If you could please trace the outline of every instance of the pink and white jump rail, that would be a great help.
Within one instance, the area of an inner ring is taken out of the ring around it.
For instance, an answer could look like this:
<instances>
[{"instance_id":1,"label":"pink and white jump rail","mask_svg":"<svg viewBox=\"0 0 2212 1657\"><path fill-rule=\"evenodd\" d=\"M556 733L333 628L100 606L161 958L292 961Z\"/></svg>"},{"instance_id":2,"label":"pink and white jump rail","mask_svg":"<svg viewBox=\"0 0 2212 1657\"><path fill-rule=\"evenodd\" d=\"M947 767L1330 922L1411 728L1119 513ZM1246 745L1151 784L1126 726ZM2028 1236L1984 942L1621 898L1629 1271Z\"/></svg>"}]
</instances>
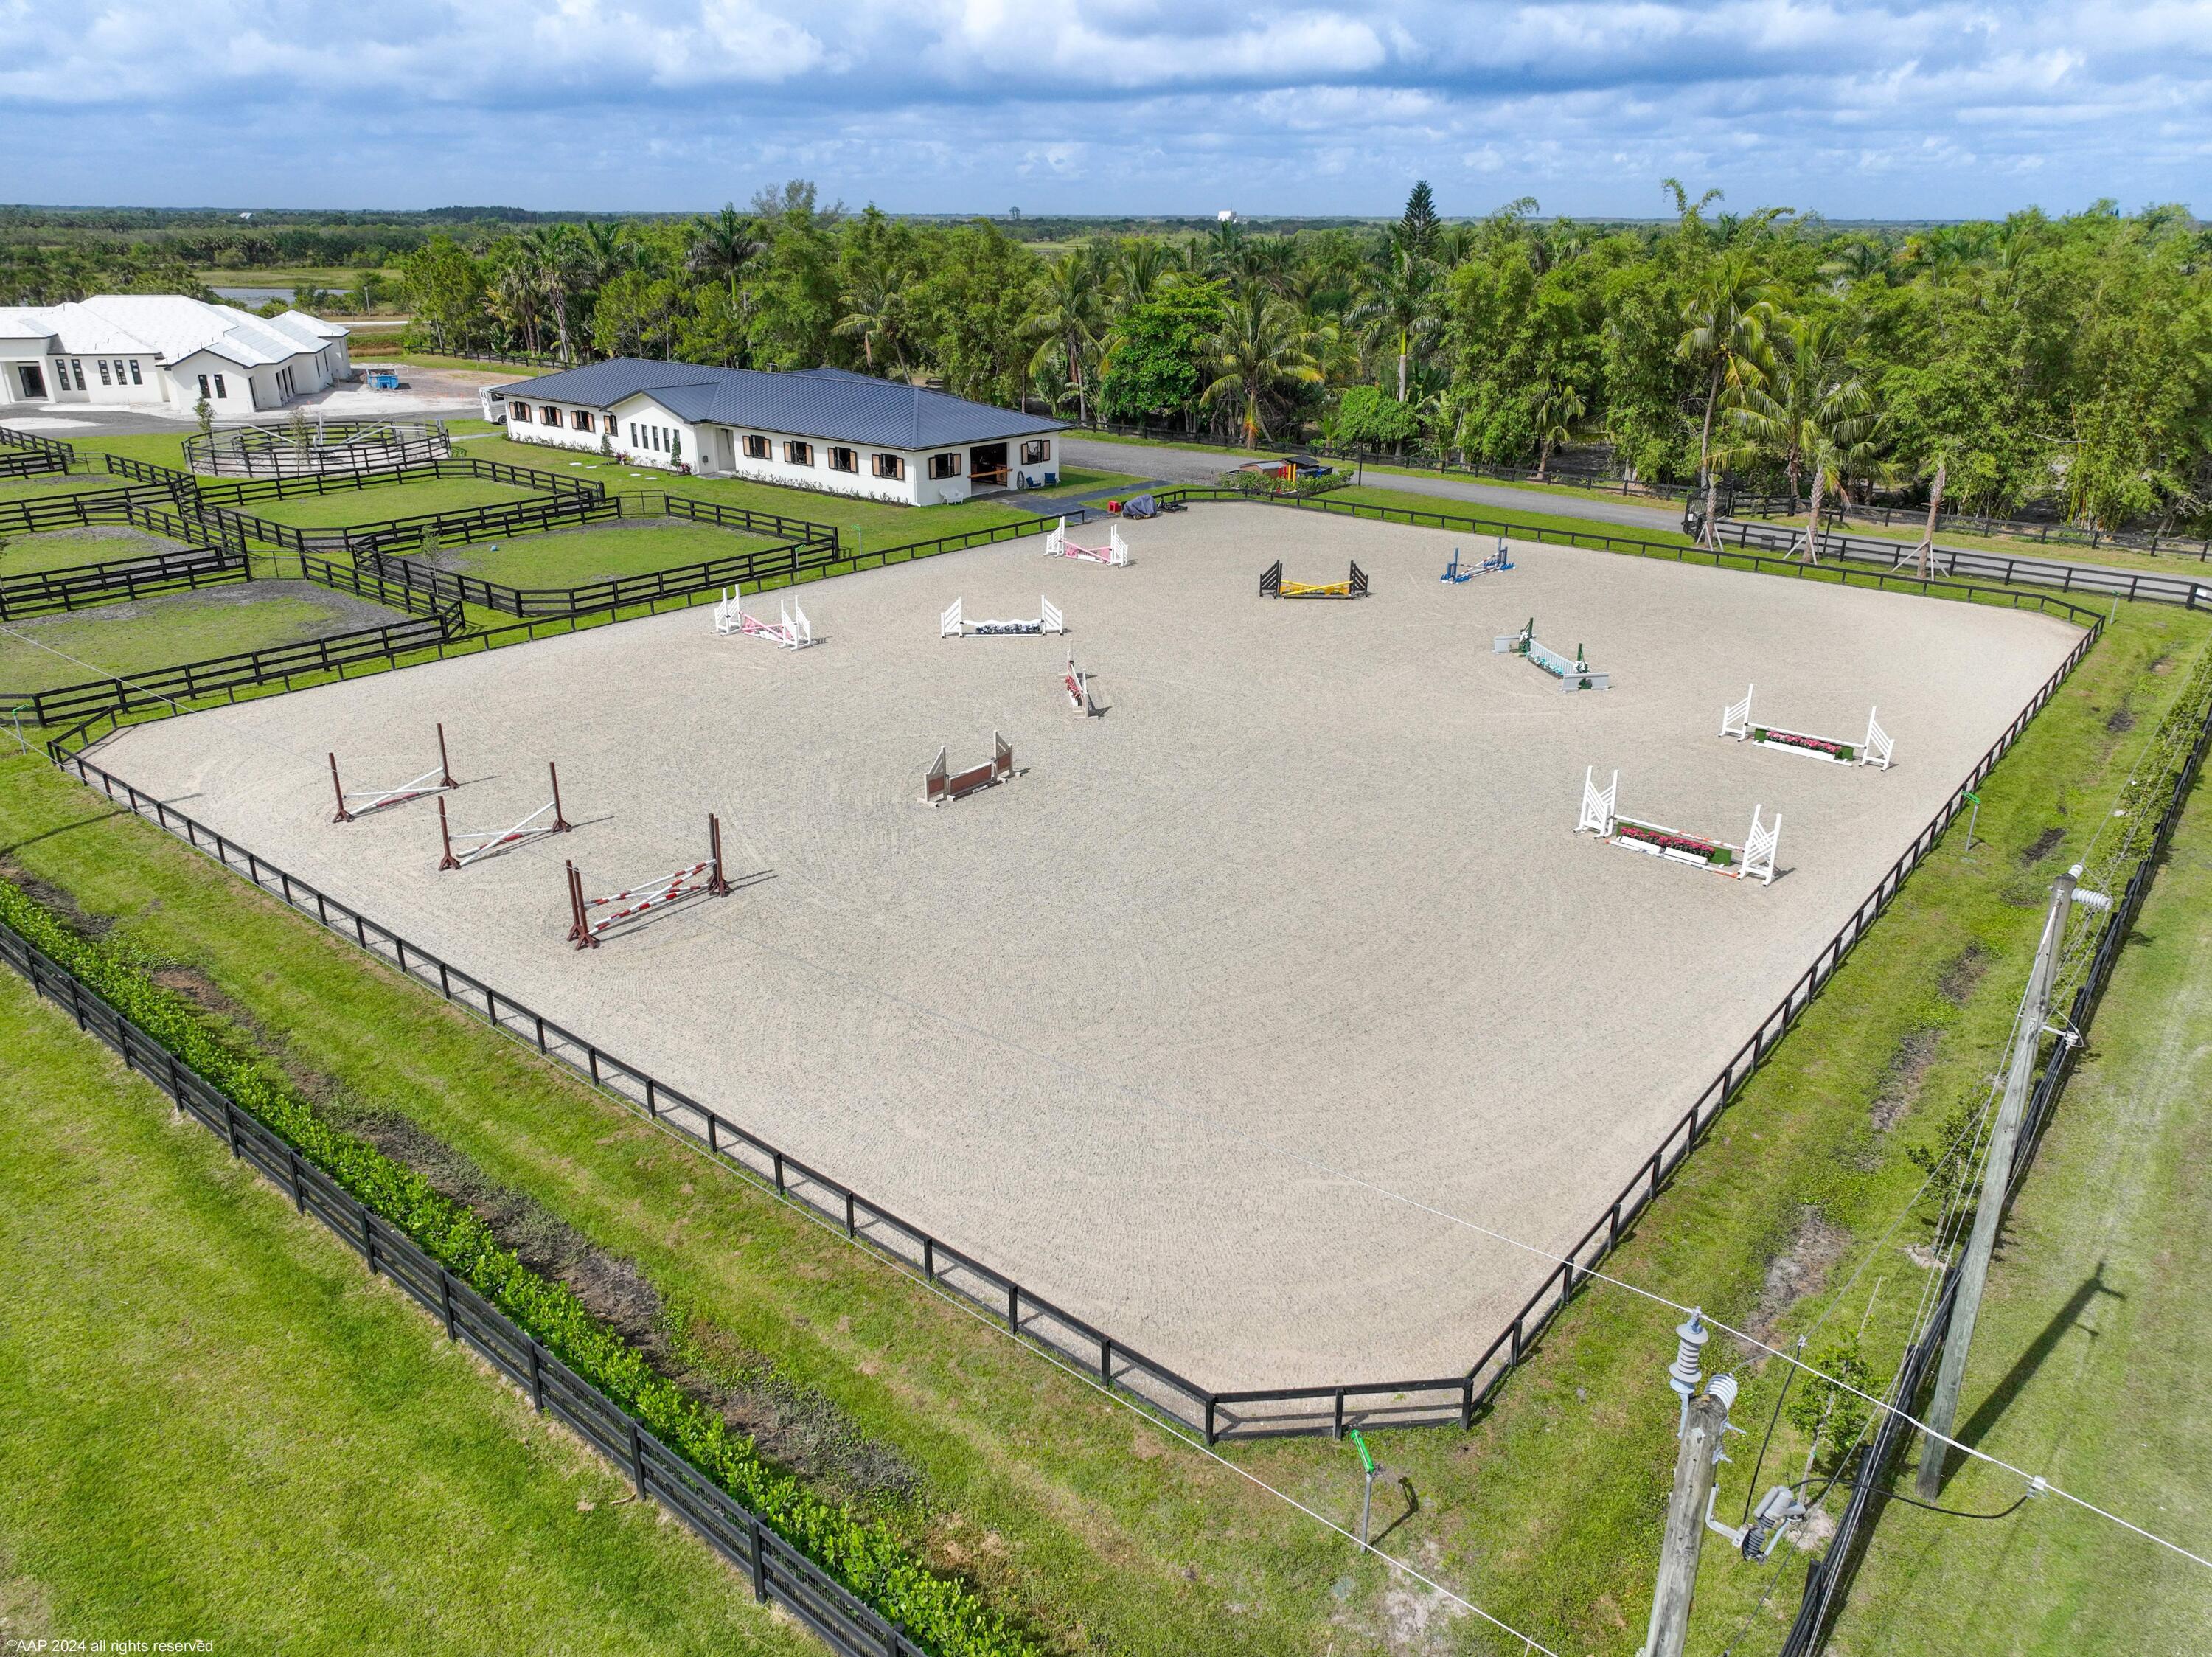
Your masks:
<instances>
[{"instance_id":1,"label":"pink and white jump rail","mask_svg":"<svg viewBox=\"0 0 2212 1657\"><path fill-rule=\"evenodd\" d=\"M1078 668L1071 656L1064 679L1063 688L1074 711L1087 717L1096 716L1100 711L1091 697L1090 687L1090 674Z\"/></svg>"},{"instance_id":2,"label":"pink and white jump rail","mask_svg":"<svg viewBox=\"0 0 2212 1657\"><path fill-rule=\"evenodd\" d=\"M556 765L548 761L550 798L508 828L488 831L453 830L450 826L442 795L437 801L443 854L438 866L440 872L460 870L480 860L516 844L549 835L570 832L571 826L563 815ZM457 851L456 841L464 843Z\"/></svg>"},{"instance_id":3,"label":"pink and white jump rail","mask_svg":"<svg viewBox=\"0 0 2212 1657\"><path fill-rule=\"evenodd\" d=\"M743 607L741 582L734 589L725 589L714 613L715 635L762 637L784 649L799 649L815 643L810 622L795 600L780 600L780 619L774 623L746 613Z\"/></svg>"},{"instance_id":4,"label":"pink and white jump rail","mask_svg":"<svg viewBox=\"0 0 2212 1657\"><path fill-rule=\"evenodd\" d=\"M451 775L441 722L435 727L438 765L419 776L397 786L348 792L343 785L334 752L326 755L337 806L333 823L348 823L373 812L457 788L459 784Z\"/></svg>"},{"instance_id":5,"label":"pink and white jump rail","mask_svg":"<svg viewBox=\"0 0 2212 1657\"><path fill-rule=\"evenodd\" d=\"M702 892L714 896L727 895L731 888L725 875L719 818L711 813L708 816L708 857L661 878L602 897L586 898L580 873L572 861L565 865L572 919L567 938L576 949L598 948L606 930L666 906L682 898Z\"/></svg>"},{"instance_id":6,"label":"pink and white jump rail","mask_svg":"<svg viewBox=\"0 0 2212 1657\"><path fill-rule=\"evenodd\" d=\"M1873 766L1887 771L1892 762L1893 740L1877 724L1877 709L1870 708L1865 737L1856 744L1844 740L1832 739L1753 723L1750 714L1755 685L1748 687L1744 698L1723 709L1719 735L1836 764L1856 766Z\"/></svg>"},{"instance_id":7,"label":"pink and white jump rail","mask_svg":"<svg viewBox=\"0 0 2212 1657\"><path fill-rule=\"evenodd\" d=\"M1111 567L1127 567L1131 562L1131 555L1117 523L1109 524L1108 541L1101 545L1086 546L1068 540L1066 518L1060 517L1057 527L1046 535L1045 556L1091 562Z\"/></svg>"},{"instance_id":8,"label":"pink and white jump rail","mask_svg":"<svg viewBox=\"0 0 2212 1657\"><path fill-rule=\"evenodd\" d=\"M1750 828L1742 845L1678 832L1664 825L1620 815L1615 809L1620 773L1615 771L1607 789L1595 789L1593 766L1587 771L1577 832L1592 832L1608 844L1739 880L1757 879L1770 886L1774 875L1781 819L1779 812L1770 825L1763 822L1763 806L1755 806Z\"/></svg>"}]
</instances>

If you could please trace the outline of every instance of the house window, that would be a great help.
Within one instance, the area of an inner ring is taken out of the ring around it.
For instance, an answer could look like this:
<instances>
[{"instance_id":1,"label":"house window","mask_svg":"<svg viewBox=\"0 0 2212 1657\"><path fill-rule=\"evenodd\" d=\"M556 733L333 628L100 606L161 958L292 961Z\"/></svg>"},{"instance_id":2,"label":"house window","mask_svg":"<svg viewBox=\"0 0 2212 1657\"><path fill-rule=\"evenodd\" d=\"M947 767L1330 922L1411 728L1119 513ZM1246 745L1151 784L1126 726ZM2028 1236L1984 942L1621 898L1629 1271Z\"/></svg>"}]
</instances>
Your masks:
<instances>
[{"instance_id":1,"label":"house window","mask_svg":"<svg viewBox=\"0 0 2212 1657\"><path fill-rule=\"evenodd\" d=\"M556 407L547 406L541 409L541 422L551 428L559 428L562 424L562 411Z\"/></svg>"},{"instance_id":2,"label":"house window","mask_svg":"<svg viewBox=\"0 0 2212 1657\"><path fill-rule=\"evenodd\" d=\"M749 459L766 460L772 459L770 440L764 436L749 435L744 438L744 454Z\"/></svg>"},{"instance_id":3,"label":"house window","mask_svg":"<svg viewBox=\"0 0 2212 1657\"><path fill-rule=\"evenodd\" d=\"M209 377L204 374L197 376L199 398L207 399L210 395Z\"/></svg>"},{"instance_id":4,"label":"house window","mask_svg":"<svg viewBox=\"0 0 2212 1657\"><path fill-rule=\"evenodd\" d=\"M640 445L642 441L640 435L640 429L637 423L633 422L629 426L629 440L633 446Z\"/></svg>"},{"instance_id":5,"label":"house window","mask_svg":"<svg viewBox=\"0 0 2212 1657\"><path fill-rule=\"evenodd\" d=\"M785 459L787 463L796 466L811 467L814 464L812 446L809 443L794 440L787 442L785 445Z\"/></svg>"},{"instance_id":6,"label":"house window","mask_svg":"<svg viewBox=\"0 0 2212 1657\"><path fill-rule=\"evenodd\" d=\"M82 360L72 358L71 364L74 373L76 389L81 392L88 390L86 379Z\"/></svg>"},{"instance_id":7,"label":"house window","mask_svg":"<svg viewBox=\"0 0 2212 1657\"><path fill-rule=\"evenodd\" d=\"M571 423L575 429L584 432L592 432L594 429L593 417L589 411L577 411L572 416Z\"/></svg>"},{"instance_id":8,"label":"house window","mask_svg":"<svg viewBox=\"0 0 2212 1657\"><path fill-rule=\"evenodd\" d=\"M110 366L107 359L98 359L96 364L103 387L111 384Z\"/></svg>"},{"instance_id":9,"label":"house window","mask_svg":"<svg viewBox=\"0 0 2212 1657\"><path fill-rule=\"evenodd\" d=\"M877 453L872 457L872 474L878 478L891 480L902 480L906 472L906 464L902 456L891 454Z\"/></svg>"},{"instance_id":10,"label":"house window","mask_svg":"<svg viewBox=\"0 0 2212 1657\"><path fill-rule=\"evenodd\" d=\"M529 423L532 418L530 405L517 402L508 405L509 419L511 423Z\"/></svg>"},{"instance_id":11,"label":"house window","mask_svg":"<svg viewBox=\"0 0 2212 1657\"><path fill-rule=\"evenodd\" d=\"M213 377L216 399L222 399L227 398L227 392L225 387L224 376L220 373L216 373Z\"/></svg>"},{"instance_id":12,"label":"house window","mask_svg":"<svg viewBox=\"0 0 2212 1657\"><path fill-rule=\"evenodd\" d=\"M856 451L849 448L832 447L828 451L827 458L829 469L834 472L852 473L858 472L858 458Z\"/></svg>"},{"instance_id":13,"label":"house window","mask_svg":"<svg viewBox=\"0 0 2212 1657\"><path fill-rule=\"evenodd\" d=\"M962 457L957 452L932 455L929 464L929 474L932 479L944 479L960 476L962 469Z\"/></svg>"},{"instance_id":14,"label":"house window","mask_svg":"<svg viewBox=\"0 0 2212 1657\"><path fill-rule=\"evenodd\" d=\"M143 385L140 362L136 358L129 360L128 364L131 383L134 386Z\"/></svg>"},{"instance_id":15,"label":"house window","mask_svg":"<svg viewBox=\"0 0 2212 1657\"><path fill-rule=\"evenodd\" d=\"M69 387L68 363L63 359L55 359L53 363L54 375L54 383L58 390L66 391Z\"/></svg>"},{"instance_id":16,"label":"house window","mask_svg":"<svg viewBox=\"0 0 2212 1657\"><path fill-rule=\"evenodd\" d=\"M1049 442L1045 440L1025 441L1022 446L1021 460L1023 464L1027 465L1042 463L1048 460L1049 453Z\"/></svg>"}]
</instances>

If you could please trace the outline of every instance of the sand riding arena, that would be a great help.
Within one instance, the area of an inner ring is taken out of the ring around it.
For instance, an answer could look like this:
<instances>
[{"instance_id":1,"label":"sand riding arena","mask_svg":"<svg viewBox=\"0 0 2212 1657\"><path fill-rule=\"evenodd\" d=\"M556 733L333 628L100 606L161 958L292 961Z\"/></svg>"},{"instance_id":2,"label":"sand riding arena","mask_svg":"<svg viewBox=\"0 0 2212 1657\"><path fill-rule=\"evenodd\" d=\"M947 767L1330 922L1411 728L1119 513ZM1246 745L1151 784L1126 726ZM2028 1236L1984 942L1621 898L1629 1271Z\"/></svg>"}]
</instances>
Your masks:
<instances>
[{"instance_id":1,"label":"sand riding arena","mask_svg":"<svg viewBox=\"0 0 2212 1657\"><path fill-rule=\"evenodd\" d=\"M2082 637L2038 613L1514 542L1511 569L1444 582L1495 552L1462 535L1224 503L1124 527L1127 564L1042 556L1041 538L934 557L800 588L811 644L724 630L704 607L139 727L100 745L95 761L1209 1390L1322 1385L1464 1370L1552 1267L1490 1233L1558 1250L1577 1238ZM392 788L436 767L442 722L453 781L335 824L329 753L352 791ZM576 902L655 892L690 868L692 885L574 945ZM1857 742L1875 708L1894 759L1886 769L1790 750L1790 733ZM1771 881L1735 878L1755 808L1780 825ZM438 801L471 848L515 824L532 831L442 871ZM946 803L923 798L939 752L986 784ZM1720 734L1749 685L1780 742ZM1279 559L1285 586L1366 586L1341 599L1261 596L1259 578ZM726 895L706 889L709 813L718 819ZM1588 785L1611 791L1606 825L1579 833ZM976 631L991 618L1060 622L1065 632ZM1568 689L1554 662L1602 676L1603 688ZM553 762L561 808L537 818Z\"/></svg>"}]
</instances>

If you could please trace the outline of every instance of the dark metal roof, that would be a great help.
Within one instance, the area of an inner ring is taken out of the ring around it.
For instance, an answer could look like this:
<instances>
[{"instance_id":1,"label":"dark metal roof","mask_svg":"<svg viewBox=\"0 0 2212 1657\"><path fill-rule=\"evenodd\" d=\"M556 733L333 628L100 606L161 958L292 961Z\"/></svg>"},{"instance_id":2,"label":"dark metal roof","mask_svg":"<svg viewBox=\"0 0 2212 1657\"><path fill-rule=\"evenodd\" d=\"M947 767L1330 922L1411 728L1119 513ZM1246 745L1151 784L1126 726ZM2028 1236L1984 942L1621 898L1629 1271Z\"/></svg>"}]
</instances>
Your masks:
<instances>
[{"instance_id":1,"label":"dark metal roof","mask_svg":"<svg viewBox=\"0 0 2212 1657\"><path fill-rule=\"evenodd\" d=\"M964 399L939 392L835 369L768 372L616 358L504 387L504 396L607 408L634 394L647 393L681 419L881 448L918 450L1064 430L1064 423Z\"/></svg>"}]
</instances>

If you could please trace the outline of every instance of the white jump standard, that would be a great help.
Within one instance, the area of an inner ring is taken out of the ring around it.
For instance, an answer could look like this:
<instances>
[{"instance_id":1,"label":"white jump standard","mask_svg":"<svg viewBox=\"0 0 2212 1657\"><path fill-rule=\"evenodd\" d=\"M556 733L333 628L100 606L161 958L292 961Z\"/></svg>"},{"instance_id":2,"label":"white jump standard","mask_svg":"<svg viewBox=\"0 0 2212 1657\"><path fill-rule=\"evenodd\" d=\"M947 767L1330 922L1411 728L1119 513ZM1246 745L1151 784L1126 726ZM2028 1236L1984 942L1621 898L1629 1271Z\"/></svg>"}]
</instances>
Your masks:
<instances>
[{"instance_id":1,"label":"white jump standard","mask_svg":"<svg viewBox=\"0 0 2212 1657\"><path fill-rule=\"evenodd\" d=\"M1562 691L1602 690L1609 688L1609 675L1591 670L1583 656L1582 645L1578 643L1571 658L1542 644L1534 637L1534 618L1516 635L1494 637L1493 653L1518 655L1559 681Z\"/></svg>"},{"instance_id":2,"label":"white jump standard","mask_svg":"<svg viewBox=\"0 0 2212 1657\"><path fill-rule=\"evenodd\" d=\"M717 636L747 636L764 638L782 648L799 649L815 643L809 620L795 600L780 600L780 620L775 624L744 612L742 602L742 583L732 589L725 589L714 613L714 630Z\"/></svg>"},{"instance_id":3,"label":"white jump standard","mask_svg":"<svg viewBox=\"0 0 2212 1657\"><path fill-rule=\"evenodd\" d=\"M947 773L947 748L943 746L926 772L924 801L933 807L963 797L967 794L1012 779L1015 775L1012 746L994 730L993 758L982 764L957 774Z\"/></svg>"},{"instance_id":4,"label":"white jump standard","mask_svg":"<svg viewBox=\"0 0 2212 1657\"><path fill-rule=\"evenodd\" d=\"M1504 538L1498 539L1495 552L1475 565L1464 565L1461 563L1459 548L1454 545L1449 562L1439 579L1445 583L1463 584L1483 574L1502 573L1517 567L1511 562Z\"/></svg>"},{"instance_id":5,"label":"white jump standard","mask_svg":"<svg viewBox=\"0 0 2212 1657\"><path fill-rule=\"evenodd\" d=\"M1723 709L1720 735L1845 765L1872 765L1886 771L1891 764L1893 742L1877 723L1877 709L1870 708L1866 735L1859 744L1754 724L1750 718L1753 686L1747 688L1745 698Z\"/></svg>"},{"instance_id":6,"label":"white jump standard","mask_svg":"<svg viewBox=\"0 0 2212 1657\"><path fill-rule=\"evenodd\" d=\"M1755 878L1770 886L1773 878L1781 819L1778 812L1770 825L1762 821L1763 806L1755 806L1750 828L1742 846L1682 833L1662 825L1620 816L1614 810L1620 774L1616 770L1606 790L1595 788L1594 768L1588 768L1577 832L1589 832L1612 844L1687 864L1737 880Z\"/></svg>"},{"instance_id":7,"label":"white jump standard","mask_svg":"<svg viewBox=\"0 0 2212 1657\"><path fill-rule=\"evenodd\" d=\"M334 752L326 753L337 806L333 823L349 823L362 815L398 804L457 788L459 784L451 775L441 722L436 725L436 742L440 758L437 766L405 783L390 789L373 789L349 793L343 788Z\"/></svg>"},{"instance_id":8,"label":"white jump standard","mask_svg":"<svg viewBox=\"0 0 2212 1657\"><path fill-rule=\"evenodd\" d=\"M569 832L571 827L562 812L556 765L548 761L550 798L507 829L489 831L451 831L442 795L438 799L438 807L442 847L440 872L459 870L481 859L520 842L551 834ZM473 842L456 852L455 841ZM550 821L540 821L550 814Z\"/></svg>"},{"instance_id":9,"label":"white jump standard","mask_svg":"<svg viewBox=\"0 0 2212 1657\"><path fill-rule=\"evenodd\" d=\"M940 637L1042 636L1047 634L1066 634L1062 612L1048 599L1040 598L1040 618L1035 620L997 620L969 621L963 619L962 600L957 599L940 616Z\"/></svg>"},{"instance_id":10,"label":"white jump standard","mask_svg":"<svg viewBox=\"0 0 2212 1657\"><path fill-rule=\"evenodd\" d=\"M1063 515L1054 530L1047 533L1045 556L1092 562L1112 567L1126 567L1132 562L1129 551L1121 535L1118 523L1110 524L1108 542L1097 546L1085 546L1070 542L1067 538L1066 520Z\"/></svg>"},{"instance_id":11,"label":"white jump standard","mask_svg":"<svg viewBox=\"0 0 2212 1657\"><path fill-rule=\"evenodd\" d=\"M714 896L725 896L732 890L725 875L719 818L711 813L708 817L708 855L706 859L679 869L665 877L599 898L586 899L580 874L572 861L566 864L566 876L572 923L566 936L578 950L599 947L605 931L661 908L682 898L703 893Z\"/></svg>"}]
</instances>

